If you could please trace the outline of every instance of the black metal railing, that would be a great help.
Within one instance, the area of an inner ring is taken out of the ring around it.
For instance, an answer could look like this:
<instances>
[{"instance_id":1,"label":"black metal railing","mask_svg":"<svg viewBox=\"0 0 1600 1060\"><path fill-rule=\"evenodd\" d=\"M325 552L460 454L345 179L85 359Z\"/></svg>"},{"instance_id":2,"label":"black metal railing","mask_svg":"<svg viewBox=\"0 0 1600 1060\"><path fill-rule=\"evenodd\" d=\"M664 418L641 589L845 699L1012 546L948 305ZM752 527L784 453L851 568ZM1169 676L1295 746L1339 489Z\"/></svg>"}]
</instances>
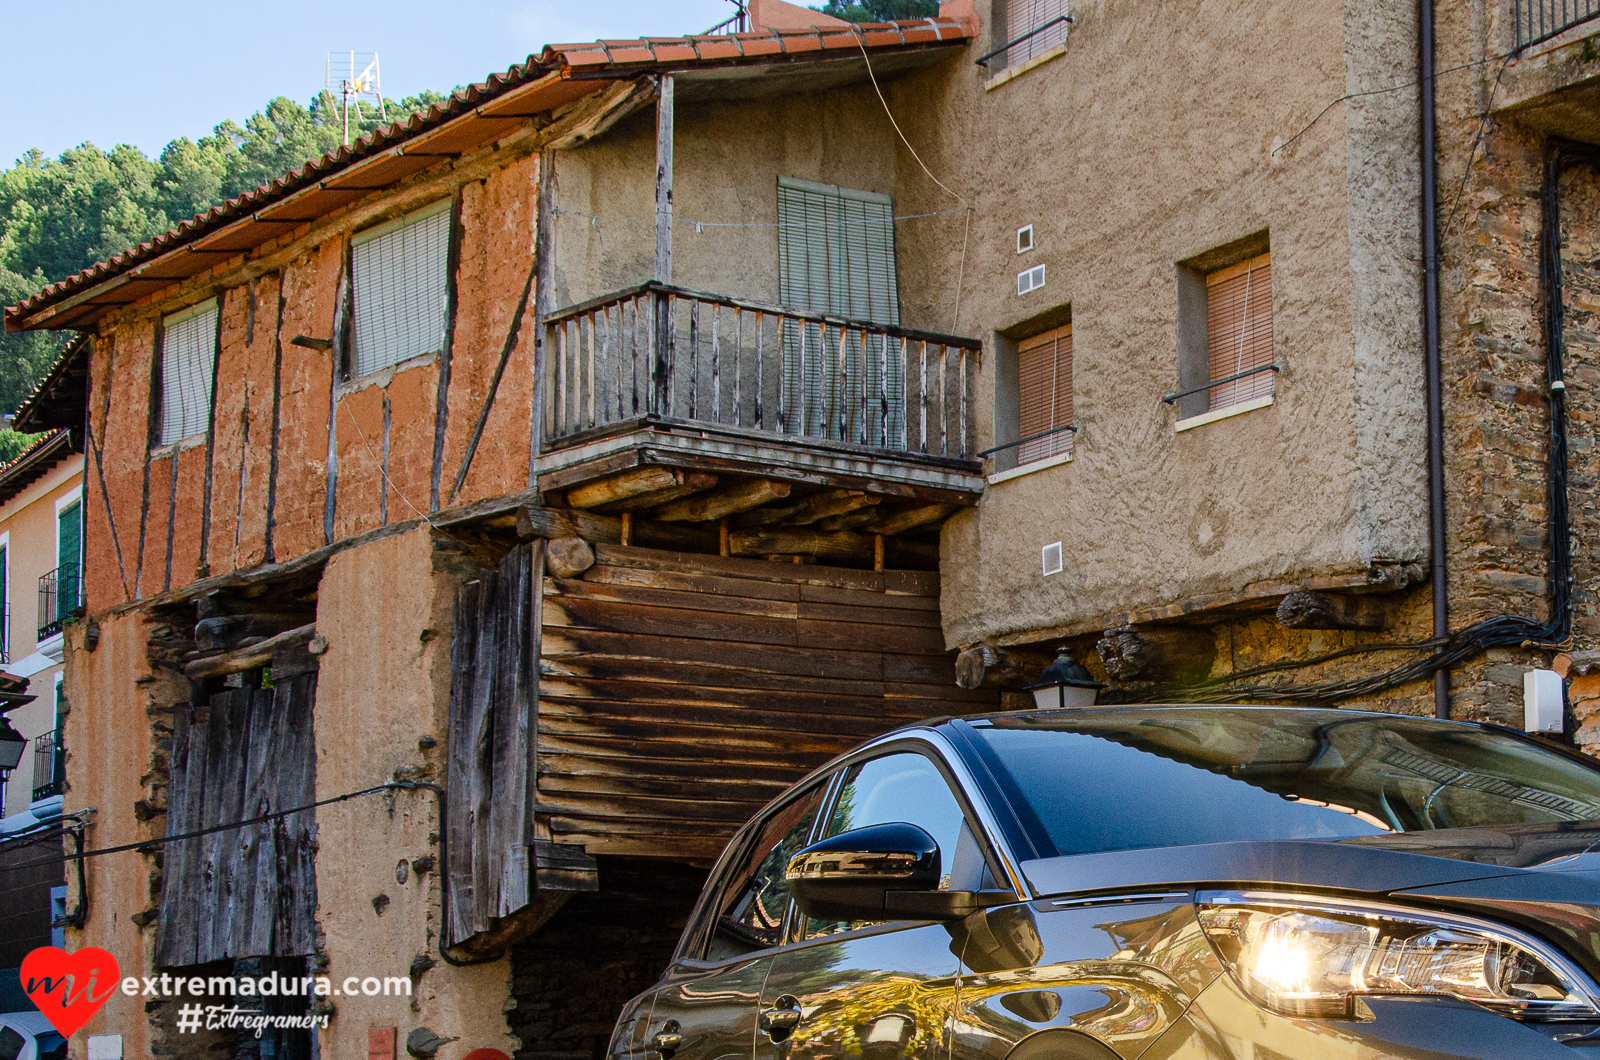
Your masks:
<instances>
[{"instance_id":1,"label":"black metal railing","mask_svg":"<svg viewBox=\"0 0 1600 1060\"><path fill-rule=\"evenodd\" d=\"M556 312L546 318L543 394L546 446L599 428L649 418L847 443L887 452L969 458L973 437L971 388L982 343L976 340L806 312L651 282Z\"/></svg>"},{"instance_id":2,"label":"black metal railing","mask_svg":"<svg viewBox=\"0 0 1600 1060\"><path fill-rule=\"evenodd\" d=\"M1061 425L992 447L977 454L980 459L993 458L995 472L1009 471L1027 464L1072 452L1073 439L1079 428L1075 425Z\"/></svg>"},{"instance_id":3,"label":"black metal railing","mask_svg":"<svg viewBox=\"0 0 1600 1060\"><path fill-rule=\"evenodd\" d=\"M10 622L11 610L8 602L0 611L0 664L5 664L11 661L9 646L10 646Z\"/></svg>"},{"instance_id":4,"label":"black metal railing","mask_svg":"<svg viewBox=\"0 0 1600 1060\"><path fill-rule=\"evenodd\" d=\"M34 784L31 797L34 802L63 794L65 767L65 750L62 730L58 728L36 738L34 742Z\"/></svg>"},{"instance_id":5,"label":"black metal railing","mask_svg":"<svg viewBox=\"0 0 1600 1060\"><path fill-rule=\"evenodd\" d=\"M1514 15L1516 22L1516 36L1519 49L1552 38L1583 22L1600 17L1600 0L1515 0Z\"/></svg>"},{"instance_id":6,"label":"black metal railing","mask_svg":"<svg viewBox=\"0 0 1600 1060\"><path fill-rule=\"evenodd\" d=\"M78 605L80 576L77 567L59 567L40 577L38 585L38 639L42 640L61 632L65 619L71 616Z\"/></svg>"}]
</instances>

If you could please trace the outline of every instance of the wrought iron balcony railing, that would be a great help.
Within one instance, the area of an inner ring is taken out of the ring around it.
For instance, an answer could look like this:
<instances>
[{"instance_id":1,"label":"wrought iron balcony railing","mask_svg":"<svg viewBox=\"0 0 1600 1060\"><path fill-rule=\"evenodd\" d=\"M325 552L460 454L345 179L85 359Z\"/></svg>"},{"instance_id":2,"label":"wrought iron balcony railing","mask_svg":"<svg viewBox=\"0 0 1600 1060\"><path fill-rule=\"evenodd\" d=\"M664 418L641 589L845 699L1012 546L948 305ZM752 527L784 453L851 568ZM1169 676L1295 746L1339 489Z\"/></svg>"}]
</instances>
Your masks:
<instances>
[{"instance_id":1,"label":"wrought iron balcony railing","mask_svg":"<svg viewBox=\"0 0 1600 1060\"><path fill-rule=\"evenodd\" d=\"M35 738L34 743L34 784L31 797L34 802L62 794L64 789L65 759L65 749L62 730L58 728Z\"/></svg>"},{"instance_id":2,"label":"wrought iron balcony railing","mask_svg":"<svg viewBox=\"0 0 1600 1060\"><path fill-rule=\"evenodd\" d=\"M1581 23L1600 16L1600 0L1515 0L1514 15L1516 22L1517 43L1520 48L1549 39Z\"/></svg>"},{"instance_id":3,"label":"wrought iron balcony railing","mask_svg":"<svg viewBox=\"0 0 1600 1060\"><path fill-rule=\"evenodd\" d=\"M59 567L40 577L38 585L38 639L42 640L61 632L63 623L78 606L80 595L79 590L80 576L77 567Z\"/></svg>"},{"instance_id":4,"label":"wrought iron balcony railing","mask_svg":"<svg viewBox=\"0 0 1600 1060\"><path fill-rule=\"evenodd\" d=\"M899 454L972 458L971 387L981 343L977 340L797 311L773 305L648 282L547 316L544 390L545 450L567 448L598 430L640 420L669 421L852 445Z\"/></svg>"}]
</instances>

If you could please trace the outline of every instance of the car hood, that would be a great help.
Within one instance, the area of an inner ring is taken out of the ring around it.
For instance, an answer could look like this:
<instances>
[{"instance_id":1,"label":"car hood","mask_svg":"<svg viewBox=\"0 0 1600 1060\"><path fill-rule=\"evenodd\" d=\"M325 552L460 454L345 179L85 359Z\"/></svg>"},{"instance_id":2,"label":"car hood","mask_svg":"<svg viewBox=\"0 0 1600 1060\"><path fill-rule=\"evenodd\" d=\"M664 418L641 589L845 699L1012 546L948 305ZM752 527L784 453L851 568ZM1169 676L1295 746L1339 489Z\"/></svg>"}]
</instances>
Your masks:
<instances>
[{"instance_id":1,"label":"car hood","mask_svg":"<svg viewBox=\"0 0 1600 1060\"><path fill-rule=\"evenodd\" d=\"M1375 893L1414 890L1489 878L1528 875L1528 883L1550 871L1587 879L1568 878L1566 885L1592 889L1600 902L1600 821L1568 824L1451 829L1337 840L1242 841L1064 856L1026 862L1020 867L1037 894L1045 895L1183 885L1286 885Z\"/></svg>"}]
</instances>

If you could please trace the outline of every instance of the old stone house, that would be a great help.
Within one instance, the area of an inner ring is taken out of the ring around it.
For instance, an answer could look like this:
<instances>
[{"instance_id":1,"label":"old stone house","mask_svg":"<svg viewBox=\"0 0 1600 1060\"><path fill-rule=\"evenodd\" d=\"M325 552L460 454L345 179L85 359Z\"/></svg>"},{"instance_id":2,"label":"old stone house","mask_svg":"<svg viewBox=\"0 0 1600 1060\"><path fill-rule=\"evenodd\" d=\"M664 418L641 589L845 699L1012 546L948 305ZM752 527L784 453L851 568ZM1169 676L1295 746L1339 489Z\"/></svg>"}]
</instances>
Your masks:
<instances>
[{"instance_id":1,"label":"old stone house","mask_svg":"<svg viewBox=\"0 0 1600 1060\"><path fill-rule=\"evenodd\" d=\"M272 1041L276 1055L354 1056L442 1038L441 1058L484 1046L523 1056L597 1056L621 1001L659 972L708 862L737 823L811 764L901 721L1010 703L1063 643L1120 697L1304 699L1519 723L1524 671L1555 665L1583 679L1593 638L1592 503L1593 253L1589 23L1563 28L1523 0L1400 7L955 1L936 18L857 28L766 0L742 33L554 46L427 114L327 157L5 311L8 328L75 330L93 337L56 365L23 413L37 428L86 428L84 617L67 625L67 808L96 807L95 849L205 833L86 861L92 913L68 944L106 946L130 969L403 978L411 994L273 1000L330 1017L315 1034ZM116 996L94 1022L134 1056L269 1047L178 1034L174 1003Z\"/></svg>"}]
</instances>

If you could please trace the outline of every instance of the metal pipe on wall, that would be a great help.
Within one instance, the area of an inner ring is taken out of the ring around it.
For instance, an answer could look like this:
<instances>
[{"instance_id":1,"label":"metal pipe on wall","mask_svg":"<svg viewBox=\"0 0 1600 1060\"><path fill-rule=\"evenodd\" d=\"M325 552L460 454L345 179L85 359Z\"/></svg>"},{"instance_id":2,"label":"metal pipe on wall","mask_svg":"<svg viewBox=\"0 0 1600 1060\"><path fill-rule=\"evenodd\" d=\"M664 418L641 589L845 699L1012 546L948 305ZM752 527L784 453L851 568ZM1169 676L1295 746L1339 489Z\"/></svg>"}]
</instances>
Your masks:
<instances>
[{"instance_id":1,"label":"metal pipe on wall","mask_svg":"<svg viewBox=\"0 0 1600 1060\"><path fill-rule=\"evenodd\" d=\"M1423 316L1429 483L1429 528L1434 638L1443 639L1449 636L1446 548L1446 506L1443 460L1442 370L1440 332L1438 201L1438 182L1436 162L1435 19L1434 0L1419 0L1419 11L1421 226L1423 261ZM1435 715L1440 718L1450 717L1449 668L1441 667L1434 675Z\"/></svg>"}]
</instances>

